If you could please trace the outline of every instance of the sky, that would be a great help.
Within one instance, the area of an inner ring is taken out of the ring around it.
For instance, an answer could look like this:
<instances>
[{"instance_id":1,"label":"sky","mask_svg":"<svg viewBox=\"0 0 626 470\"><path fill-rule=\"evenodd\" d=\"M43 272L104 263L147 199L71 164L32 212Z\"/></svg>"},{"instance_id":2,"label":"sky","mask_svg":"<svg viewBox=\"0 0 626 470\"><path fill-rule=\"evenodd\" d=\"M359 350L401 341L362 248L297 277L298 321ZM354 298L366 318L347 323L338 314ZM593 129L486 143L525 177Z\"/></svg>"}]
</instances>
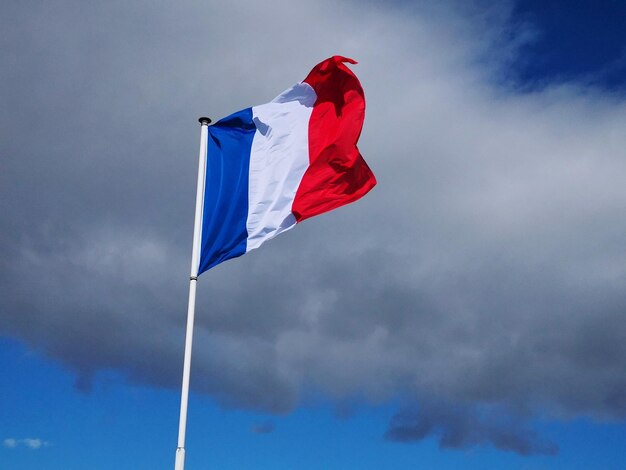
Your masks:
<instances>
[{"instance_id":1,"label":"sky","mask_svg":"<svg viewBox=\"0 0 626 470\"><path fill-rule=\"evenodd\" d=\"M216 119L248 106L264 103L306 76L313 65L334 54L351 57L366 94L367 112L359 147L379 183L363 200L310 220L243 257L223 263L199 278L185 468L243 469L459 469L622 469L626 428L626 94L626 5L619 1L387 1L148 2L8 1L0 3L0 416L0 469L172 469L176 444L199 139L198 116Z\"/></svg>"}]
</instances>

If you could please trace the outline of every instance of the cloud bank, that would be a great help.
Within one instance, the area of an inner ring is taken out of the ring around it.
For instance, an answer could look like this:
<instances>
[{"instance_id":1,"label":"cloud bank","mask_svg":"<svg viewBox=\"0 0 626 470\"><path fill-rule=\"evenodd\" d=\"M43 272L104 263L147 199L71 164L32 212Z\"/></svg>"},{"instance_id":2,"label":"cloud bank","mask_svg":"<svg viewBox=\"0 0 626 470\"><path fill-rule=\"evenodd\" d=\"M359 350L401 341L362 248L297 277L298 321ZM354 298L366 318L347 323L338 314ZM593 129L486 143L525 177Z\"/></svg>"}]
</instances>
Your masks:
<instances>
[{"instance_id":1,"label":"cloud bank","mask_svg":"<svg viewBox=\"0 0 626 470\"><path fill-rule=\"evenodd\" d=\"M37 6L9 2L0 7L4 33L0 38L0 91L5 112L0 115L0 334L16 337L76 370L78 386L86 389L99 369L115 368L131 381L175 388L179 386L186 308L198 138L195 119L202 114L217 118L244 107L265 102L304 76L315 63L335 53L353 57L369 103L360 148L380 184L362 201L310 221L252 253L211 270L200 278L192 383L193 390L210 395L222 405L285 413L319 393L331 400L383 404L397 399L406 404L392 420L386 438L410 442L435 434L445 448L489 444L523 454L556 452L556 446L536 436L527 424L538 415L559 419L581 416L618 420L626 418L626 217L626 158L626 102L619 96L573 83L556 83L528 94L510 87L506 68L520 57L520 44L532 39L532 29L510 22L510 5L489 8L456 4L377 7L371 4L275 1L263 6L235 2L208 6L202 2L107 2L96 6L67 1Z\"/></svg>"}]
</instances>

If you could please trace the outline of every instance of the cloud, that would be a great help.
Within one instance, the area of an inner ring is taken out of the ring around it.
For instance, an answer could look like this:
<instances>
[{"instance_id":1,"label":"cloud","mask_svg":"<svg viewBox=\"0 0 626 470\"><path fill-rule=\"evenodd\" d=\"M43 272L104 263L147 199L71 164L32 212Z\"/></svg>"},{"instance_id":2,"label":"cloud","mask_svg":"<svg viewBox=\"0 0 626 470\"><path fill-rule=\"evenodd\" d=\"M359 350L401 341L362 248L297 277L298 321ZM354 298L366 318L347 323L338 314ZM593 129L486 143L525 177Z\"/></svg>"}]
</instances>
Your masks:
<instances>
[{"instance_id":1,"label":"cloud","mask_svg":"<svg viewBox=\"0 0 626 470\"><path fill-rule=\"evenodd\" d=\"M401 399L420 410L393 419L387 436L397 438L424 429L454 447L488 443L510 451L550 453L552 447L528 430L533 417L626 419L626 259L624 241L626 106L622 97L576 83L553 83L538 91L524 92L508 86L506 68L520 58L520 44L532 39L532 31L510 21L510 3L488 9L464 2L378 5L357 3L277 1L256 5L229 2L214 8L194 2L107 2L86 6L70 2L1 5L0 80L3 105L0 146L0 334L15 337L74 368L78 387L86 391L99 370L113 368L132 381L178 389L182 359L198 139L197 116L221 117L243 107L267 101L304 76L316 62L337 53L360 60L354 68L365 89L369 107L359 147L380 182L362 201L307 222L256 251L203 274L199 282L192 386L224 406L287 413L317 393L344 405L350 399L375 405ZM477 412L497 406L497 414ZM457 424L469 420L478 430Z\"/></svg>"},{"instance_id":2,"label":"cloud","mask_svg":"<svg viewBox=\"0 0 626 470\"><path fill-rule=\"evenodd\" d=\"M18 445L18 441L16 439L12 438L6 438L8 439L4 439L3 443L5 447L10 448L14 448Z\"/></svg>"},{"instance_id":3,"label":"cloud","mask_svg":"<svg viewBox=\"0 0 626 470\"><path fill-rule=\"evenodd\" d=\"M389 428L385 435L387 440L406 443L417 442L432 436L438 438L440 447L445 448L457 448L461 449L479 445L489 444L500 450L517 452L522 455L531 455L535 454L554 455L558 453L558 445L538 437L537 433L527 428L518 422L514 422L508 413L504 414L499 413L497 409L477 411L471 407L465 407L452 404L431 403L427 405L422 404L419 410L404 410L396 414L391 420Z\"/></svg>"},{"instance_id":4,"label":"cloud","mask_svg":"<svg viewBox=\"0 0 626 470\"><path fill-rule=\"evenodd\" d=\"M274 422L270 421L265 421L263 422L258 423L254 424L251 428L251 431L256 434L269 434L275 431L275 426Z\"/></svg>"},{"instance_id":5,"label":"cloud","mask_svg":"<svg viewBox=\"0 0 626 470\"><path fill-rule=\"evenodd\" d=\"M40 447L48 445L48 443L39 439L27 438L22 440L23 444L28 447L32 449L39 449Z\"/></svg>"},{"instance_id":6,"label":"cloud","mask_svg":"<svg viewBox=\"0 0 626 470\"><path fill-rule=\"evenodd\" d=\"M44 440L37 438L28 438L20 439L10 438L6 438L3 442L4 446L8 448L15 448L19 446L23 446L27 448L35 450L39 449L43 447L47 447L51 445L50 443Z\"/></svg>"}]
</instances>

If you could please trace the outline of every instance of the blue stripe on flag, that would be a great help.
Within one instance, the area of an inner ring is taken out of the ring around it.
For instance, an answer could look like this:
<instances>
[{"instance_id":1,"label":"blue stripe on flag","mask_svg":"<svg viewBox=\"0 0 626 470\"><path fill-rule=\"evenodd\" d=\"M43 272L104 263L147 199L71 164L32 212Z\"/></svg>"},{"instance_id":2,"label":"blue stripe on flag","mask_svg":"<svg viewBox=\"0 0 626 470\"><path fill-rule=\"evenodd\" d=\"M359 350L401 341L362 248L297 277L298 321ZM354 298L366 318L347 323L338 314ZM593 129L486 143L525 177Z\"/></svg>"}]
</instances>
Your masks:
<instances>
[{"instance_id":1,"label":"blue stripe on flag","mask_svg":"<svg viewBox=\"0 0 626 470\"><path fill-rule=\"evenodd\" d=\"M248 108L222 119L208 128L207 165L202 226L201 251L198 275L225 260L240 256L245 253L248 234L246 228L248 213L248 194L250 153L252 142L256 129L252 119L252 109Z\"/></svg>"}]
</instances>

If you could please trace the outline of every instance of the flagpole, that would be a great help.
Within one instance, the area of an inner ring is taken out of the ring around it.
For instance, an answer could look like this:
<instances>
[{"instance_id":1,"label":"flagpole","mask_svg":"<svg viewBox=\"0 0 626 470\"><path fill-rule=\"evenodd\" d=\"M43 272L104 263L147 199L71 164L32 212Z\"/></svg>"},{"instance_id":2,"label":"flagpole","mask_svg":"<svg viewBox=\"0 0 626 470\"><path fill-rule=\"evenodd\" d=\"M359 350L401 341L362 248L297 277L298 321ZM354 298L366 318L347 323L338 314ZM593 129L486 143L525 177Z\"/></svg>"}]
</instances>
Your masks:
<instances>
[{"instance_id":1,"label":"flagpole","mask_svg":"<svg viewBox=\"0 0 626 470\"><path fill-rule=\"evenodd\" d=\"M200 117L199 121L201 125L201 132L198 173L194 229L193 236L188 308L184 358L179 424L178 443L176 451L175 470L184 470L185 452L185 439L189 390L193 329L195 312L196 290L200 251L202 219L206 166L208 131L208 126L211 121L208 117Z\"/></svg>"}]
</instances>

